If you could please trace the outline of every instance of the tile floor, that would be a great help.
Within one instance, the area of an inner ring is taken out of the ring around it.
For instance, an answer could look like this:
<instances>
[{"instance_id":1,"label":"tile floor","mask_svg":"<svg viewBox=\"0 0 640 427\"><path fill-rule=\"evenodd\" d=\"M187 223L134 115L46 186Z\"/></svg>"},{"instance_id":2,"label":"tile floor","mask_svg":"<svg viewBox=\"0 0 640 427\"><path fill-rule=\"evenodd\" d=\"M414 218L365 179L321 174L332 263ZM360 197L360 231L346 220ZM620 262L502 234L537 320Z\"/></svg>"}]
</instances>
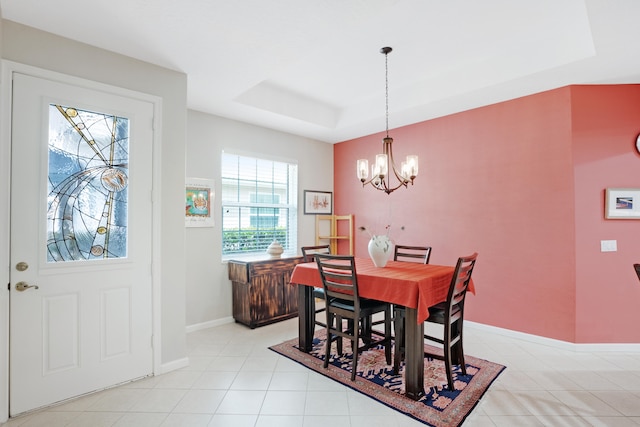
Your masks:
<instances>
[{"instance_id":1,"label":"tile floor","mask_svg":"<svg viewBox=\"0 0 640 427\"><path fill-rule=\"evenodd\" d=\"M188 334L189 367L163 375L149 378L87 396L35 413L9 420L3 427L62 426L121 426L314 427L318 426L345 427L403 427L423 425L268 350L268 346L295 337L297 333L297 318L252 330L237 324L229 324ZM466 353L506 365L507 369L503 372L465 422L463 426L640 426L640 353L589 353L568 351L522 340L471 326L465 329Z\"/></svg>"}]
</instances>

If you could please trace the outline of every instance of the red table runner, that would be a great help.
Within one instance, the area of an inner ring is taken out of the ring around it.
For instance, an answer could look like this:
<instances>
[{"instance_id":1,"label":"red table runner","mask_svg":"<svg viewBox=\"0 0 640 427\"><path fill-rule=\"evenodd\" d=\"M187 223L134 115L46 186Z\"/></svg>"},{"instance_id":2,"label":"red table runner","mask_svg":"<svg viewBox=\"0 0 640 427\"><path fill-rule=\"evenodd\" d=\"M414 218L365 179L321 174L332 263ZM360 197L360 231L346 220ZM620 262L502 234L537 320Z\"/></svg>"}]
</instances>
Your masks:
<instances>
[{"instance_id":1,"label":"red table runner","mask_svg":"<svg viewBox=\"0 0 640 427\"><path fill-rule=\"evenodd\" d=\"M384 268L376 267L369 258L356 258L356 268L360 296L401 305L417 309L418 316L417 321L422 322L427 319L429 315L428 308L446 300L448 290L454 271L454 267L409 262L389 261ZM322 283L316 263L301 263L296 266L289 281L293 284L322 287ZM474 283L470 282L468 290L475 294Z\"/></svg>"}]
</instances>

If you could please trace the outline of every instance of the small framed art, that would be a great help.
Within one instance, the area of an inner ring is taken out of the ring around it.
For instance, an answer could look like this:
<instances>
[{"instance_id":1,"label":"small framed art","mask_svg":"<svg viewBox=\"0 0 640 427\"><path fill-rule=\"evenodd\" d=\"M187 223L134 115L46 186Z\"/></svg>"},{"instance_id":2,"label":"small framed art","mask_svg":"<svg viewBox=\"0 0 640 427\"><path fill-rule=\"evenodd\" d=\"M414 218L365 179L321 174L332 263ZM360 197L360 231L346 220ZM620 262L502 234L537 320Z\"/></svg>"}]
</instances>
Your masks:
<instances>
[{"instance_id":1,"label":"small framed art","mask_svg":"<svg viewBox=\"0 0 640 427\"><path fill-rule=\"evenodd\" d=\"M314 191L308 190L304 190L304 214L332 214L332 192Z\"/></svg>"},{"instance_id":2,"label":"small framed art","mask_svg":"<svg viewBox=\"0 0 640 427\"><path fill-rule=\"evenodd\" d=\"M626 188L606 188L605 207L605 218L610 219L640 219L640 189Z\"/></svg>"},{"instance_id":3,"label":"small framed art","mask_svg":"<svg viewBox=\"0 0 640 427\"><path fill-rule=\"evenodd\" d=\"M214 184L213 180L196 178L187 178L185 189L185 227L214 227L214 220L212 214L214 191Z\"/></svg>"}]
</instances>

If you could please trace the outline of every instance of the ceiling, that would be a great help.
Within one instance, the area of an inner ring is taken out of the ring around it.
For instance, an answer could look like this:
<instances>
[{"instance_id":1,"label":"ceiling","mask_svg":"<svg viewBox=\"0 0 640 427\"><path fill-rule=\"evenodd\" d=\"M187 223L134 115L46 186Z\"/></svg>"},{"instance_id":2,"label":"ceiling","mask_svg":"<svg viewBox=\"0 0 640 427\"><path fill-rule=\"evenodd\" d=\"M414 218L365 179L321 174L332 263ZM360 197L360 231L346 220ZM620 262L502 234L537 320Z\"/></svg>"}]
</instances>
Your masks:
<instances>
[{"instance_id":1,"label":"ceiling","mask_svg":"<svg viewBox=\"0 0 640 427\"><path fill-rule=\"evenodd\" d=\"M388 55L389 127L393 128L570 84L640 83L640 24L640 1L632 0L273 0L47 0L0 0L0 8L3 18L188 74L188 108L333 143L377 132L385 129L385 59L379 48L390 45L394 51Z\"/></svg>"}]
</instances>

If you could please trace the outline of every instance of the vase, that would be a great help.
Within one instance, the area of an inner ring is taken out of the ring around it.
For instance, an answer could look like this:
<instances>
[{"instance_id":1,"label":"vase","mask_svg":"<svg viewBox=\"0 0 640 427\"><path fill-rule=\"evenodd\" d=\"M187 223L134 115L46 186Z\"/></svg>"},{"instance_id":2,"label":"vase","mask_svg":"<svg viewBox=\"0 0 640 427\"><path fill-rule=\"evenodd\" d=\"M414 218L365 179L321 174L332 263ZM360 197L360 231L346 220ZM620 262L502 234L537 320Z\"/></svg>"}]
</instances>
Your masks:
<instances>
[{"instance_id":1,"label":"vase","mask_svg":"<svg viewBox=\"0 0 640 427\"><path fill-rule=\"evenodd\" d=\"M371 259L376 267L385 267L389 258L391 251L391 241L387 235L376 236L374 235L371 239L368 244L368 251Z\"/></svg>"},{"instance_id":2,"label":"vase","mask_svg":"<svg viewBox=\"0 0 640 427\"><path fill-rule=\"evenodd\" d=\"M275 259L280 258L284 250L280 243L276 240L274 240L268 247L266 252L269 254L271 259Z\"/></svg>"}]
</instances>

